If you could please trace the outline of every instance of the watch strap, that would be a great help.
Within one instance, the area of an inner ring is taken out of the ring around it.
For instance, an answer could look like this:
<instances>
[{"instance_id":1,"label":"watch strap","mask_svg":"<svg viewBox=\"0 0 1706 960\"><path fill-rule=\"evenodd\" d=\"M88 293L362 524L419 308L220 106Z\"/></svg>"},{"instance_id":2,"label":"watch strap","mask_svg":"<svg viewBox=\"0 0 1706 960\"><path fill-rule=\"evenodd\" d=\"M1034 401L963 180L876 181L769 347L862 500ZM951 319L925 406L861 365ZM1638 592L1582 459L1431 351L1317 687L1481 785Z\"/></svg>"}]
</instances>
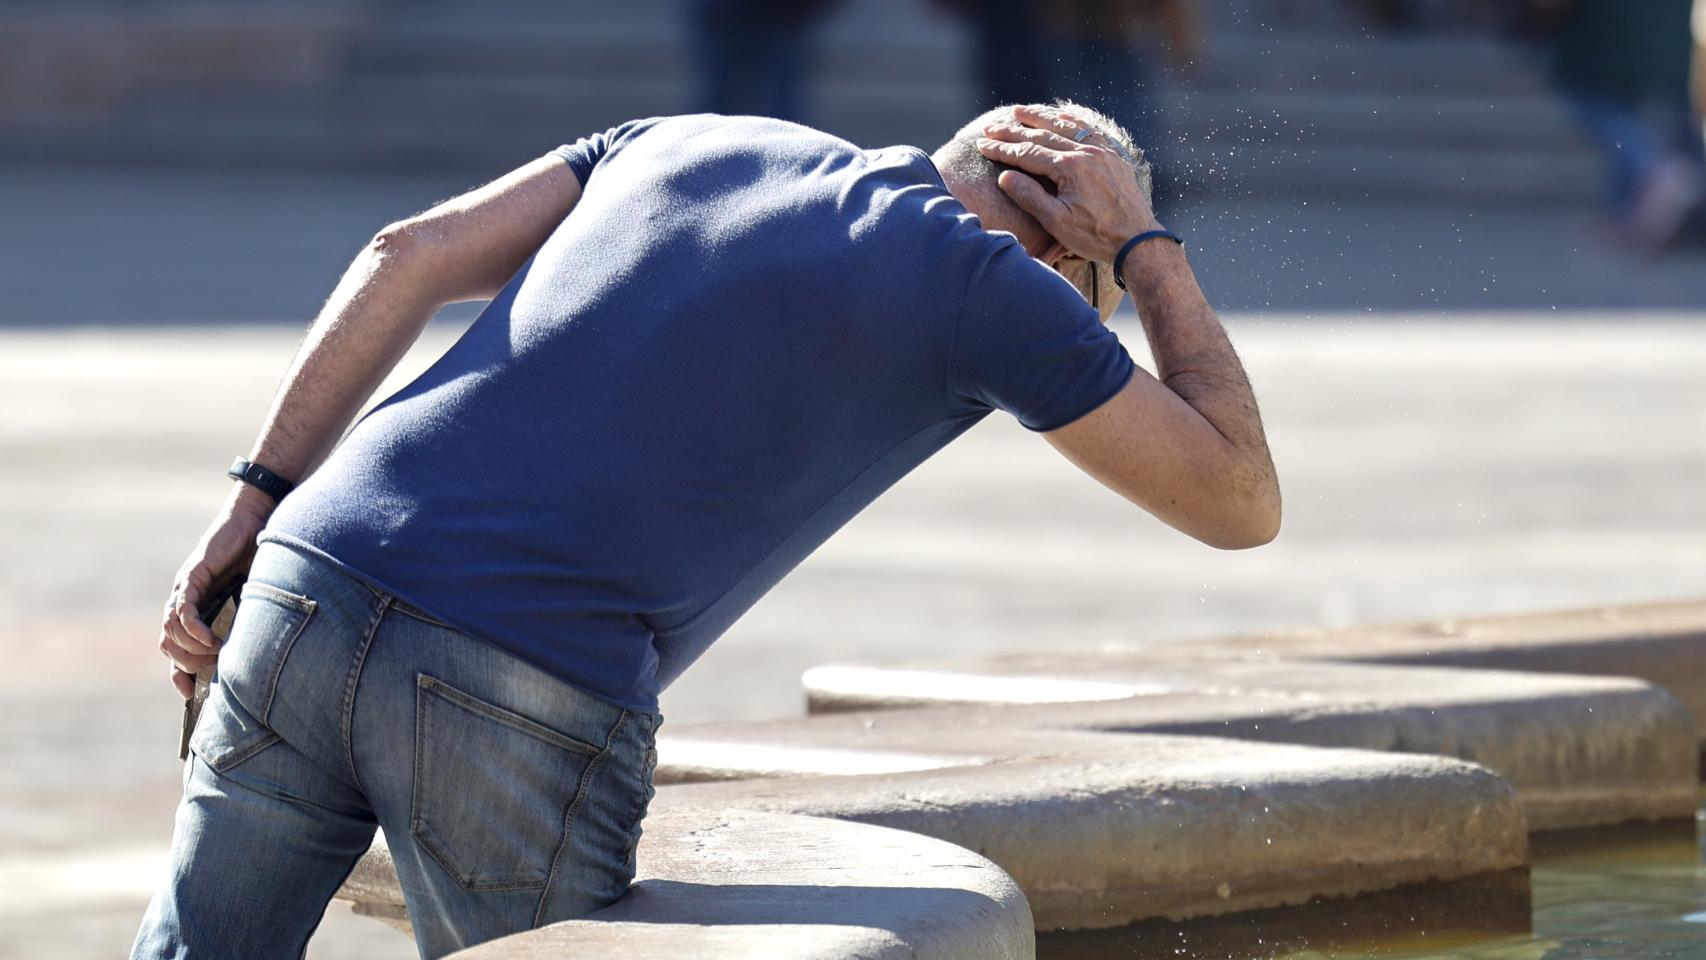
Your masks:
<instances>
[{"instance_id":1,"label":"watch strap","mask_svg":"<svg viewBox=\"0 0 1706 960\"><path fill-rule=\"evenodd\" d=\"M281 501L294 489L295 484L260 464L238 457L233 462L228 472L229 477L255 487L272 496L275 501Z\"/></svg>"}]
</instances>

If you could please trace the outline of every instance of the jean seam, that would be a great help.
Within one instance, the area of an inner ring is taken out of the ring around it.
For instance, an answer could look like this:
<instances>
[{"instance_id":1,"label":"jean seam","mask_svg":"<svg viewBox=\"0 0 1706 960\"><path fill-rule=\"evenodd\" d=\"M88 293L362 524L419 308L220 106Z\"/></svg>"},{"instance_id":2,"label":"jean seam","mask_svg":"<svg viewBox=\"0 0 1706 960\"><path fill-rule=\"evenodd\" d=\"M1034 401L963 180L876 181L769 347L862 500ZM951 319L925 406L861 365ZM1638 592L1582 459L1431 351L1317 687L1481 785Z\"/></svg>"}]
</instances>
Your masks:
<instances>
[{"instance_id":1,"label":"jean seam","mask_svg":"<svg viewBox=\"0 0 1706 960\"><path fill-rule=\"evenodd\" d=\"M354 702L364 664L379 626L390 605L391 598L384 595L376 595L377 602L372 609L369 621L353 659L346 681L340 721L342 739L352 783L361 795L368 796L361 782L354 756L353 741L353 716Z\"/></svg>"},{"instance_id":2,"label":"jean seam","mask_svg":"<svg viewBox=\"0 0 1706 960\"><path fill-rule=\"evenodd\" d=\"M295 607L304 614L311 613L317 605L315 600L304 595L298 594L259 580L251 580L245 582L239 591L239 600L250 599L258 599L252 594L265 594L267 598L284 605Z\"/></svg>"},{"instance_id":3,"label":"jean seam","mask_svg":"<svg viewBox=\"0 0 1706 960\"><path fill-rule=\"evenodd\" d=\"M573 826L590 785L602 769L605 760L611 753L614 742L629 716L629 711L622 710L605 738L603 749L591 761L582 772L573 800L564 815L562 837L553 859L537 904L531 927L536 929L540 924L554 888L561 864L573 840Z\"/></svg>"},{"instance_id":4,"label":"jean seam","mask_svg":"<svg viewBox=\"0 0 1706 960\"><path fill-rule=\"evenodd\" d=\"M642 788L639 795L639 801L630 815L628 829L629 836L634 836L643 820L651 801L655 795L654 781L657 759L655 743L645 753L642 763Z\"/></svg>"},{"instance_id":5,"label":"jean seam","mask_svg":"<svg viewBox=\"0 0 1706 960\"><path fill-rule=\"evenodd\" d=\"M398 613L431 625L451 629L456 629L451 625L402 600L393 598L391 609Z\"/></svg>"},{"instance_id":6,"label":"jean seam","mask_svg":"<svg viewBox=\"0 0 1706 960\"><path fill-rule=\"evenodd\" d=\"M410 838L423 849L464 889L468 888L469 879L453 866L422 831L422 789L430 773L428 765L430 755L426 749L426 700L420 696L419 681L426 675L417 673L417 686L415 704L415 736L410 805Z\"/></svg>"},{"instance_id":7,"label":"jean seam","mask_svg":"<svg viewBox=\"0 0 1706 960\"><path fill-rule=\"evenodd\" d=\"M266 735L250 746L221 759L217 765L206 757L200 757L210 770L217 774L223 775L267 748L281 741L282 737L277 733L269 729Z\"/></svg>"}]
</instances>

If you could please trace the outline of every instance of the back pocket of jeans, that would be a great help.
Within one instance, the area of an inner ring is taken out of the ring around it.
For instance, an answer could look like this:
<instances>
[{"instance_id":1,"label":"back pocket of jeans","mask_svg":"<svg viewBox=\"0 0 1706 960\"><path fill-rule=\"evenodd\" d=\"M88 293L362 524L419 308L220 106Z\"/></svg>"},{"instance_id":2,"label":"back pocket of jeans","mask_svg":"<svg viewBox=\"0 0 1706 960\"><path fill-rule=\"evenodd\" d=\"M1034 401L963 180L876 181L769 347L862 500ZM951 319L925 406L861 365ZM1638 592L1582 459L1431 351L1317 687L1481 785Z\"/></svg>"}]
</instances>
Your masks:
<instances>
[{"instance_id":1,"label":"back pocket of jeans","mask_svg":"<svg viewBox=\"0 0 1706 960\"><path fill-rule=\"evenodd\" d=\"M293 645L306 626L316 607L314 600L262 582L252 581L243 586L231 637L220 653L217 668L218 682L226 687L228 694L263 725L267 724L282 668Z\"/></svg>"},{"instance_id":2,"label":"back pocket of jeans","mask_svg":"<svg viewBox=\"0 0 1706 960\"><path fill-rule=\"evenodd\" d=\"M542 889L570 826L570 818L590 767L602 754L601 748L474 696L423 673L417 677L416 749L411 830L414 838L464 889L475 891Z\"/></svg>"}]
</instances>

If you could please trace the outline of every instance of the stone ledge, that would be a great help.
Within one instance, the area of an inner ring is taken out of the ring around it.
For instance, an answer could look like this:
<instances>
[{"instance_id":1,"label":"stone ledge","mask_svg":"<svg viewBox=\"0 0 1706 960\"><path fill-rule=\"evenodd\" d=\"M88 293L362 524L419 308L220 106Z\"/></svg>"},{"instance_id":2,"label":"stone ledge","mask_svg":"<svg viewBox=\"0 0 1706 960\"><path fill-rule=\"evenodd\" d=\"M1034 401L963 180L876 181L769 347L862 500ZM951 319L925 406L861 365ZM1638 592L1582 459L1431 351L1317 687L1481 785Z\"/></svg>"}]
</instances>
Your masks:
<instances>
[{"instance_id":1,"label":"stone ledge","mask_svg":"<svg viewBox=\"0 0 1706 960\"><path fill-rule=\"evenodd\" d=\"M1198 654L1274 657L1351 662L1500 669L1527 672L1614 676L1637 678L1670 691L1695 717L1699 739L1706 744L1706 600L1599 607L1565 611L1464 618L1330 630L1291 631L1132 647L1132 652L1175 653L1186 650Z\"/></svg>"},{"instance_id":2,"label":"stone ledge","mask_svg":"<svg viewBox=\"0 0 1706 960\"><path fill-rule=\"evenodd\" d=\"M896 669L819 669L810 674L815 707L960 702L960 706L664 730L657 795L633 893L599 914L481 946L464 956L536 957L616 950L639 956L1022 956L1032 949L1030 923L1064 950L1126 948L1146 928L1158 944L1175 924L1230 923L1329 897L1400 897L1416 889L1497 904L1503 917L1525 917L1528 831L1690 815L1695 805L1696 720L1665 691L1631 679L1442 668L1444 662L1637 674L1706 699L1706 666L1697 665L1706 605L1685 605L1251 638L1029 657L993 657ZM340 893L369 915L407 924L387 855L376 847ZM912 842L934 843L937 853L908 858ZM875 841L843 831L893 826ZM907 880L908 863L941 869ZM1230 928L1188 927L1213 937Z\"/></svg>"},{"instance_id":3,"label":"stone ledge","mask_svg":"<svg viewBox=\"0 0 1706 960\"><path fill-rule=\"evenodd\" d=\"M1637 681L1610 677L1548 676L1502 671L1285 661L1213 660L1131 651L1072 651L1044 656L1015 655L932 662L897 668L816 667L806 675L813 707L906 707L928 700L963 704L981 697L985 705L903 711L877 726L869 715L839 725L826 715L803 725L716 725L664 732L662 777L710 779L700 744L744 740L797 750L859 750L898 757L945 752L943 732L1002 727L1195 734L1274 742L1443 755L1483 764L1511 781L1523 801L1532 830L1548 830L1691 817L1698 801L1695 721L1667 692ZM1029 696L1063 699L1073 692L1095 697L1078 702L1014 705L1012 700ZM723 748L723 777L741 775L735 755ZM1103 691L1143 691L1117 699L1102 699ZM754 768L747 775L779 775ZM778 754L767 765L784 767Z\"/></svg>"},{"instance_id":4,"label":"stone ledge","mask_svg":"<svg viewBox=\"0 0 1706 960\"><path fill-rule=\"evenodd\" d=\"M1706 742L1706 601L1683 601L1525 614L1461 618L1325 630L1280 631L1212 638L1113 644L1090 650L1057 650L1044 654L1015 654L925 662L914 665L920 672L942 667L964 674L977 665L994 686L996 677L1049 677L1059 685L1042 687L1037 695L1049 701L1095 699L1071 687L1088 681L1139 686L1128 695L1142 695L1161 685L1146 670L1161 664L1216 659L1297 660L1509 670L1518 672L1631 677L1668 689L1697 718ZM829 683L819 667L807 672L808 703L813 713L869 706L857 684ZM1141 674L1116 678L1088 677L1071 666L1082 655ZM977 694L961 702L1028 702ZM940 702L945 698L926 695L913 703Z\"/></svg>"},{"instance_id":5,"label":"stone ledge","mask_svg":"<svg viewBox=\"0 0 1706 960\"><path fill-rule=\"evenodd\" d=\"M1109 929L1149 920L1207 917L1432 884L1495 883L1507 902L1526 899L1527 823L1509 785L1481 767L1452 760L1187 737L995 730L1039 754L1050 739L1069 755L913 772L662 786L641 847L641 879L676 880L685 876L778 877L784 886L808 866L859 892L861 869L880 869L892 852L873 846L842 865L840 846L794 831L789 849L756 844L738 857L727 842L707 843L697 825L744 822L734 811L805 814L800 825L828 823L819 817L887 827L935 838L987 857L1022 887L1039 930ZM366 914L405 924L402 901L386 851L377 844L339 893ZM633 925L654 916L624 901L579 923L619 920ZM823 908L820 923L837 927L836 898L799 893L787 902ZM757 908L739 897L697 901L707 924L719 912ZM948 875L910 881L926 887L951 886L958 859L943 854L929 861L950 868ZM575 937L640 936L636 930L589 932L576 928ZM676 917L691 904L669 900L664 913ZM964 751L979 732L971 729L952 749ZM900 856L889 876L904 877L906 857ZM657 916L659 925L685 923ZM666 943L673 931L654 931Z\"/></svg>"},{"instance_id":6,"label":"stone ledge","mask_svg":"<svg viewBox=\"0 0 1706 960\"><path fill-rule=\"evenodd\" d=\"M1040 930L1119 927L1144 919L1208 916L1384 890L1436 880L1455 880L1525 869L1527 862L1526 822L1510 786L1485 769L1455 760L1186 737L1049 734L1080 748L1093 736L1097 753L878 775L758 780L661 787L654 808L675 811L753 809L855 820L924 834L978 851L1010 874L1025 890Z\"/></svg>"},{"instance_id":7,"label":"stone ledge","mask_svg":"<svg viewBox=\"0 0 1706 960\"><path fill-rule=\"evenodd\" d=\"M358 862L335 896L350 903L356 913L381 921L407 933L411 931L406 904L395 867L385 836L382 831L377 833L369 849Z\"/></svg>"},{"instance_id":8,"label":"stone ledge","mask_svg":"<svg viewBox=\"0 0 1706 960\"><path fill-rule=\"evenodd\" d=\"M1028 905L1015 883L993 864L970 851L920 835L855 823L756 812L686 810L660 811L647 818L634 886L620 901L590 916L499 939L453 955L471 960L613 956L662 960L770 957L953 960L1027 960L1035 955L1033 924ZM361 912L398 922L403 916L402 900L388 850L378 841L339 893Z\"/></svg>"}]
</instances>

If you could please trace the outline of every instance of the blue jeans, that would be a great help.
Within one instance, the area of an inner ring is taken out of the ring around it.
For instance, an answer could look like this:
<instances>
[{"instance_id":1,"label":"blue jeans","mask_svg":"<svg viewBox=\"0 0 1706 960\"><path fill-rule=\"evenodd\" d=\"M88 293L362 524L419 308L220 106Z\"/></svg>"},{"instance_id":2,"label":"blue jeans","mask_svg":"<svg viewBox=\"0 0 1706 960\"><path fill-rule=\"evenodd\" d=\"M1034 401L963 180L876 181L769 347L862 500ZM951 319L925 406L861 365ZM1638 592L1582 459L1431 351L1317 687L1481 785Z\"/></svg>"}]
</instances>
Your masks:
<instances>
[{"instance_id":1,"label":"blue jeans","mask_svg":"<svg viewBox=\"0 0 1706 960\"><path fill-rule=\"evenodd\" d=\"M386 832L422 957L434 958L492 938L591 912L620 898L632 880L640 824L650 798L657 716L620 708L587 694L340 571L324 560L269 542L260 546L195 737L166 880L148 908L131 957L300 958L329 901L368 846L377 826Z\"/></svg>"},{"instance_id":2,"label":"blue jeans","mask_svg":"<svg viewBox=\"0 0 1706 960\"><path fill-rule=\"evenodd\" d=\"M1633 213L1644 187L1668 155L1681 158L1700 170L1706 164L1700 128L1684 91L1668 97L1650 97L1648 102L1632 102L1586 91L1565 91L1565 95L1577 118L1605 160L1605 200L1613 216L1621 218Z\"/></svg>"}]
</instances>

